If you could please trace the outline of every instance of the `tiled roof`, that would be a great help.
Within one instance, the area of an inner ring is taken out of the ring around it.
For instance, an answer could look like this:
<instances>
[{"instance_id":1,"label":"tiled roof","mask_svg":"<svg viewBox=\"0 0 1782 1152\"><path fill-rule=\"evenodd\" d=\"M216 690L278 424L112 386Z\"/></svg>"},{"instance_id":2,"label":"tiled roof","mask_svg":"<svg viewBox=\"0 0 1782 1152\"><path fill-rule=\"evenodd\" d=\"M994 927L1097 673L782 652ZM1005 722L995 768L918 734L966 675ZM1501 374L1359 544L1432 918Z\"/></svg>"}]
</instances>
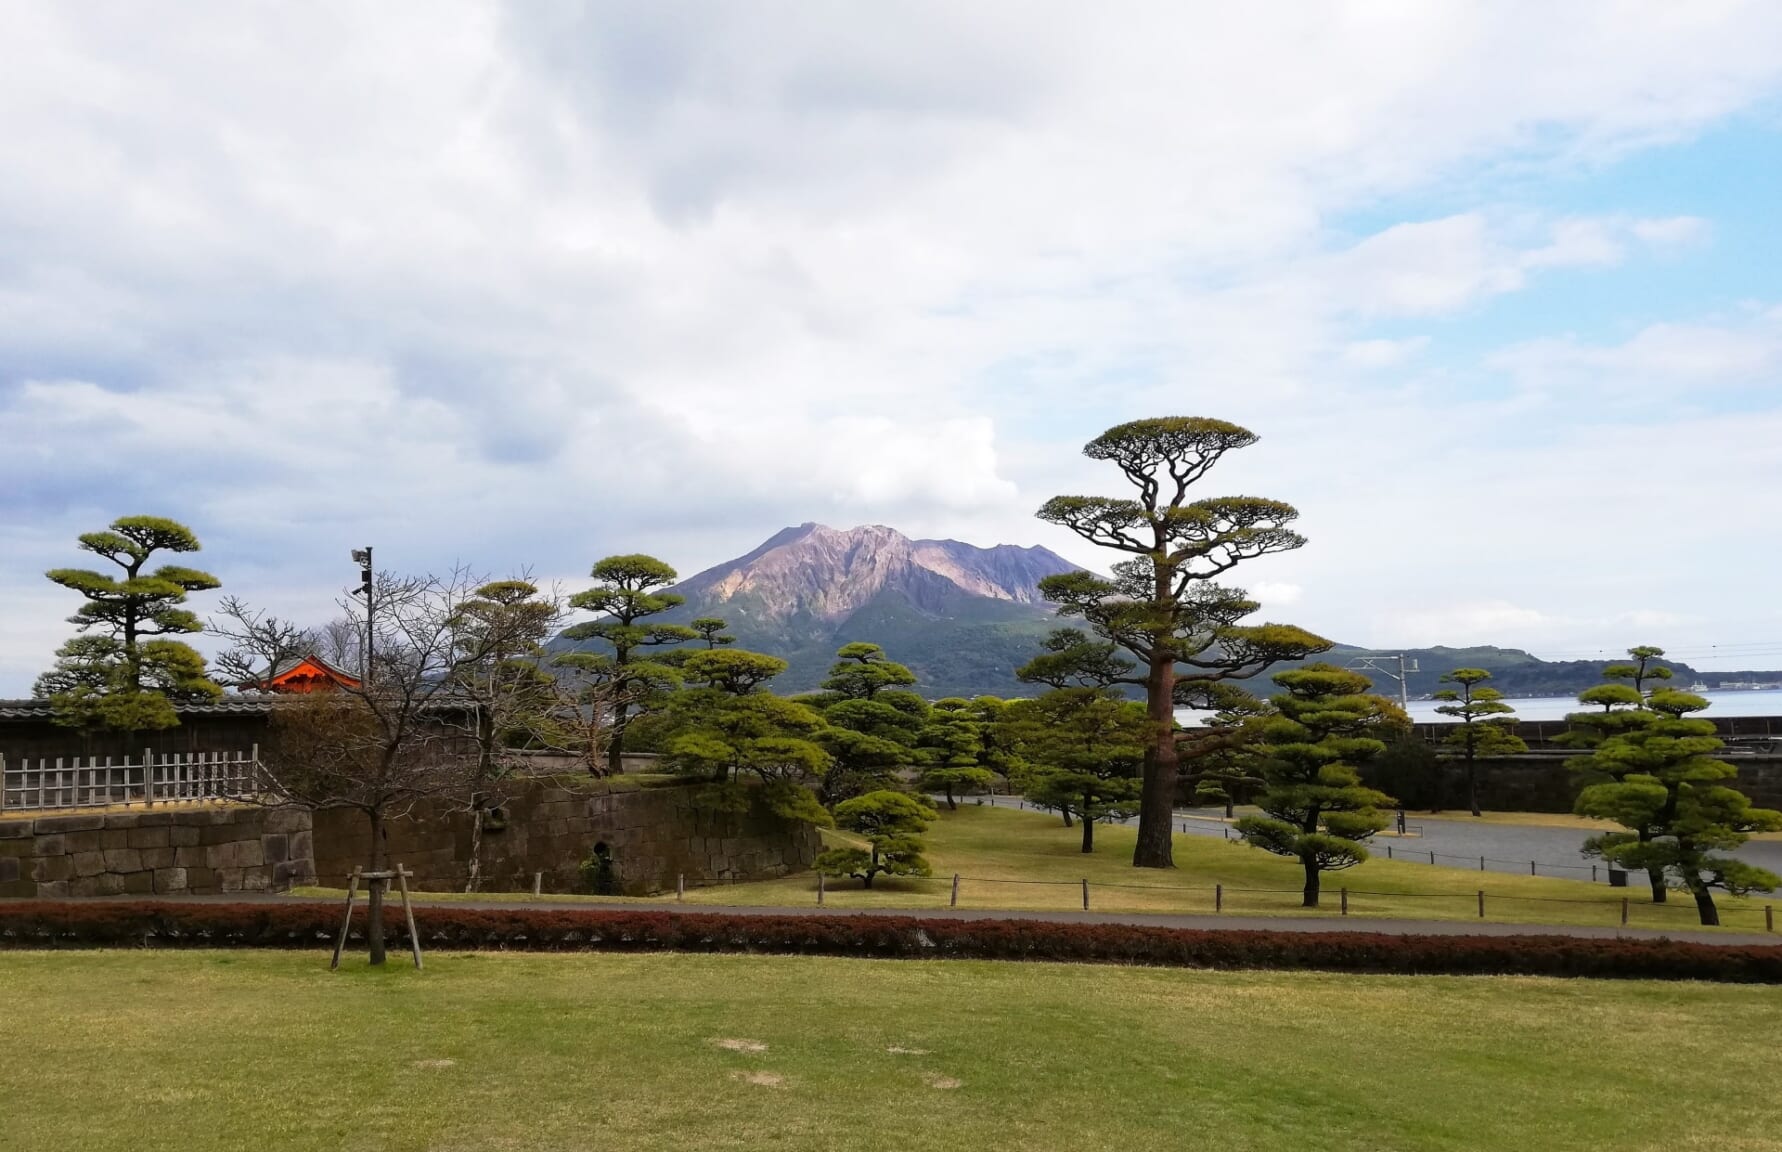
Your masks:
<instances>
[{"instance_id":1,"label":"tiled roof","mask_svg":"<svg viewBox=\"0 0 1782 1152\"><path fill-rule=\"evenodd\" d=\"M214 701L175 703L175 710L182 715L264 715L281 696L271 693L241 693L226 695ZM0 720L47 720L53 715L53 707L50 701L45 699L0 700Z\"/></svg>"}]
</instances>

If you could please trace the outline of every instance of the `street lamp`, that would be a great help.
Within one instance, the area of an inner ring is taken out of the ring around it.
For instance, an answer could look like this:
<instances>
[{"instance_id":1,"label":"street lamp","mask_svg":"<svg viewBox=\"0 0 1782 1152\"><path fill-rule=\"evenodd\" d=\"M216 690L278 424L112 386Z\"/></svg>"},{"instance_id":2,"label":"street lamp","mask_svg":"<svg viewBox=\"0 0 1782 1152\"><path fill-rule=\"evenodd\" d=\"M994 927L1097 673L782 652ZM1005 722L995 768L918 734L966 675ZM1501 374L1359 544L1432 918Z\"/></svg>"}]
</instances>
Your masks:
<instances>
[{"instance_id":1,"label":"street lamp","mask_svg":"<svg viewBox=\"0 0 1782 1152\"><path fill-rule=\"evenodd\" d=\"M361 567L359 588L353 590L353 595L363 595L365 602L365 641L362 649L361 670L361 683L368 688L370 684L373 652L373 622L374 604L373 581L373 548L368 545L361 549L352 549L350 558Z\"/></svg>"}]
</instances>

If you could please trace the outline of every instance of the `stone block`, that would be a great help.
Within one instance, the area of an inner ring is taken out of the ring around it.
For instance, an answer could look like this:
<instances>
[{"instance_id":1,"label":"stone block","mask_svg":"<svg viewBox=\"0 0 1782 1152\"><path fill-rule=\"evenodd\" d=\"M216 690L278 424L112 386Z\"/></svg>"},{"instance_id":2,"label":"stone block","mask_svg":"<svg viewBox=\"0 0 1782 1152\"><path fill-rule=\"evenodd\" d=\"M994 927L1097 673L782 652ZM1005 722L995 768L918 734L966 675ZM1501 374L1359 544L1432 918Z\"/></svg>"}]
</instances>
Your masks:
<instances>
[{"instance_id":1,"label":"stone block","mask_svg":"<svg viewBox=\"0 0 1782 1152\"><path fill-rule=\"evenodd\" d=\"M174 866L176 849L169 847L139 849L143 867L147 869L161 869Z\"/></svg>"},{"instance_id":2,"label":"stone block","mask_svg":"<svg viewBox=\"0 0 1782 1152\"><path fill-rule=\"evenodd\" d=\"M11 883L20 881L21 875L20 860L16 857L0 857L0 884Z\"/></svg>"},{"instance_id":3,"label":"stone block","mask_svg":"<svg viewBox=\"0 0 1782 1152\"><path fill-rule=\"evenodd\" d=\"M289 852L289 835L281 833L261 835L260 843L263 859L267 863L275 864L287 860Z\"/></svg>"},{"instance_id":4,"label":"stone block","mask_svg":"<svg viewBox=\"0 0 1782 1152\"><path fill-rule=\"evenodd\" d=\"M30 874L33 879L40 883L65 881L73 878L74 874L73 858L66 855L47 857L40 857L32 859Z\"/></svg>"},{"instance_id":5,"label":"stone block","mask_svg":"<svg viewBox=\"0 0 1782 1152\"><path fill-rule=\"evenodd\" d=\"M19 879L13 880L0 880L0 898L33 898L40 894L39 885L32 881Z\"/></svg>"},{"instance_id":6,"label":"stone block","mask_svg":"<svg viewBox=\"0 0 1782 1152\"><path fill-rule=\"evenodd\" d=\"M258 867L266 863L261 839L237 841L220 846L219 854L222 859L221 867L232 868Z\"/></svg>"},{"instance_id":7,"label":"stone block","mask_svg":"<svg viewBox=\"0 0 1782 1152\"><path fill-rule=\"evenodd\" d=\"M125 847L106 849L103 855L107 871L122 873L140 872L143 868L140 850Z\"/></svg>"},{"instance_id":8,"label":"stone block","mask_svg":"<svg viewBox=\"0 0 1782 1152\"><path fill-rule=\"evenodd\" d=\"M170 843L175 846L195 846L201 843L201 830L193 825L176 823L169 828Z\"/></svg>"},{"instance_id":9,"label":"stone block","mask_svg":"<svg viewBox=\"0 0 1782 1152\"><path fill-rule=\"evenodd\" d=\"M168 827L175 823L177 813L166 811L152 811L136 814L135 826L140 828L157 827Z\"/></svg>"},{"instance_id":10,"label":"stone block","mask_svg":"<svg viewBox=\"0 0 1782 1152\"><path fill-rule=\"evenodd\" d=\"M122 849L129 847L130 829L111 829L107 828L100 833L99 849L104 850Z\"/></svg>"},{"instance_id":11,"label":"stone block","mask_svg":"<svg viewBox=\"0 0 1782 1152\"><path fill-rule=\"evenodd\" d=\"M209 850L195 845L176 847L173 864L180 867L192 867L209 866Z\"/></svg>"},{"instance_id":12,"label":"stone block","mask_svg":"<svg viewBox=\"0 0 1782 1152\"><path fill-rule=\"evenodd\" d=\"M69 894L76 897L89 897L119 895L123 895L123 877L113 874L102 874L80 877L68 882Z\"/></svg>"},{"instance_id":13,"label":"stone block","mask_svg":"<svg viewBox=\"0 0 1782 1152\"><path fill-rule=\"evenodd\" d=\"M123 890L125 894L138 895L153 894L155 890L153 882L154 875L153 871L138 871L122 875Z\"/></svg>"},{"instance_id":14,"label":"stone block","mask_svg":"<svg viewBox=\"0 0 1782 1152\"><path fill-rule=\"evenodd\" d=\"M116 829L121 830L134 829L140 825L141 814L134 812L106 813L104 827L108 830Z\"/></svg>"},{"instance_id":15,"label":"stone block","mask_svg":"<svg viewBox=\"0 0 1782 1152\"><path fill-rule=\"evenodd\" d=\"M0 857L28 858L34 855L34 842L29 839L12 839L10 840L0 840Z\"/></svg>"},{"instance_id":16,"label":"stone block","mask_svg":"<svg viewBox=\"0 0 1782 1152\"><path fill-rule=\"evenodd\" d=\"M179 867L158 868L152 873L155 892L162 894L185 893L188 889L187 870Z\"/></svg>"},{"instance_id":17,"label":"stone block","mask_svg":"<svg viewBox=\"0 0 1782 1152\"><path fill-rule=\"evenodd\" d=\"M73 895L72 888L74 882L69 879L65 879L49 882L42 882L36 885L37 890L36 894L39 898L50 899L66 898Z\"/></svg>"},{"instance_id":18,"label":"stone block","mask_svg":"<svg viewBox=\"0 0 1782 1152\"><path fill-rule=\"evenodd\" d=\"M105 818L103 814L76 814L51 817L40 817L35 822L37 835L97 830L103 829Z\"/></svg>"},{"instance_id":19,"label":"stone block","mask_svg":"<svg viewBox=\"0 0 1782 1152\"><path fill-rule=\"evenodd\" d=\"M244 891L265 891L271 888L271 880L267 869L260 868L243 870L242 885Z\"/></svg>"},{"instance_id":20,"label":"stone block","mask_svg":"<svg viewBox=\"0 0 1782 1152\"><path fill-rule=\"evenodd\" d=\"M238 840L242 834L240 829L231 824L206 824L199 827L199 843L207 846L222 845Z\"/></svg>"},{"instance_id":21,"label":"stone block","mask_svg":"<svg viewBox=\"0 0 1782 1152\"><path fill-rule=\"evenodd\" d=\"M73 864L76 877L87 878L96 876L106 872L104 855L101 851L76 853L72 855Z\"/></svg>"},{"instance_id":22,"label":"stone block","mask_svg":"<svg viewBox=\"0 0 1782 1152\"><path fill-rule=\"evenodd\" d=\"M222 892L238 892L243 890L243 880L244 870L240 868L220 868L216 870L217 885Z\"/></svg>"},{"instance_id":23,"label":"stone block","mask_svg":"<svg viewBox=\"0 0 1782 1152\"><path fill-rule=\"evenodd\" d=\"M262 827L265 833L284 833L309 832L312 827L312 815L308 809L295 806L287 806L269 810L264 815Z\"/></svg>"},{"instance_id":24,"label":"stone block","mask_svg":"<svg viewBox=\"0 0 1782 1152\"><path fill-rule=\"evenodd\" d=\"M34 834L34 821L28 818L22 819L0 819L0 840L23 839L30 839Z\"/></svg>"},{"instance_id":25,"label":"stone block","mask_svg":"<svg viewBox=\"0 0 1782 1152\"><path fill-rule=\"evenodd\" d=\"M207 867L189 867L185 869L187 877L188 890L194 893L214 892L218 890L218 881L216 871Z\"/></svg>"},{"instance_id":26,"label":"stone block","mask_svg":"<svg viewBox=\"0 0 1782 1152\"><path fill-rule=\"evenodd\" d=\"M67 851L71 853L86 851L103 851L105 846L105 832L95 830L68 833L63 836Z\"/></svg>"},{"instance_id":27,"label":"stone block","mask_svg":"<svg viewBox=\"0 0 1782 1152\"><path fill-rule=\"evenodd\" d=\"M170 828L163 826L132 829L128 832L127 847L142 849L166 847L170 844Z\"/></svg>"},{"instance_id":28,"label":"stone block","mask_svg":"<svg viewBox=\"0 0 1782 1152\"><path fill-rule=\"evenodd\" d=\"M288 858L292 860L307 859L313 859L315 852L314 848L313 833L309 831L300 831L289 834Z\"/></svg>"}]
</instances>

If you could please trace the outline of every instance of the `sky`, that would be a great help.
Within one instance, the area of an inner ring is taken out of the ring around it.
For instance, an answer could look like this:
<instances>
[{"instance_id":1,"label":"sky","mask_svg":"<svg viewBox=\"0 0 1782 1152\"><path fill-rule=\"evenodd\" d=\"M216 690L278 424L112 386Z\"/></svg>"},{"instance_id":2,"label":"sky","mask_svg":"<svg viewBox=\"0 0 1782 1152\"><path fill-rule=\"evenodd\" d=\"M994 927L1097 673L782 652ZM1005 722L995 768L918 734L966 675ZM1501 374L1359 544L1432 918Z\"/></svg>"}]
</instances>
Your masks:
<instances>
[{"instance_id":1,"label":"sky","mask_svg":"<svg viewBox=\"0 0 1782 1152\"><path fill-rule=\"evenodd\" d=\"M191 525L225 591L303 622L324 620L355 575L348 550L370 543L391 570L521 572L577 590L603 554L650 551L688 574L743 552L789 523L888 524L911 535L1046 546L1102 570L1113 559L1032 515L1054 493L1120 493L1118 473L1081 456L1082 444L1111 424L1152 415L1215 415L1262 437L1211 473L1204 493L1265 495L1297 505L1308 546L1235 572L1275 618L1366 647L1496 644L1567 658L1655 642L1703 668L1782 667L1782 535L1772 527L1782 475L1782 4L1743 2L1178 4L481 3L77 5L0 0L0 696L24 694L68 634L76 599L41 573L83 563L74 538L123 514L165 514Z\"/></svg>"}]
</instances>

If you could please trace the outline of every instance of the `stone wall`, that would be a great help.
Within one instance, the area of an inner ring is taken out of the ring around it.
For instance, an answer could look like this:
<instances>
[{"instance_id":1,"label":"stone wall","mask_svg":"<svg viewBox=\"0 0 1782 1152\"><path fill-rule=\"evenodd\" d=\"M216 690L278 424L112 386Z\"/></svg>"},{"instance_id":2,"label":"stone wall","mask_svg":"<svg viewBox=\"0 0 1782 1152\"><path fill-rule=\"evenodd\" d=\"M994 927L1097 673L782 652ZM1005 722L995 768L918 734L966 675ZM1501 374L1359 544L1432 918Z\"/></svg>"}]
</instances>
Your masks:
<instances>
[{"instance_id":1,"label":"stone wall","mask_svg":"<svg viewBox=\"0 0 1782 1152\"><path fill-rule=\"evenodd\" d=\"M238 806L9 817L0 820L0 897L43 897L196 894L278 890L313 882L310 812L294 808L272 809Z\"/></svg>"},{"instance_id":2,"label":"stone wall","mask_svg":"<svg viewBox=\"0 0 1782 1152\"><path fill-rule=\"evenodd\" d=\"M1578 793L1588 781L1572 766L1583 762L1574 756L1531 755L1480 760L1478 770L1480 807L1490 811L1571 812ZM1746 794L1760 807L1782 808L1782 756L1759 754L1722 757L1739 771L1727 784ZM1446 761L1448 807L1464 804L1464 787L1460 765ZM1382 781L1380 785L1390 792L1392 788ZM1372 775L1364 768L1364 779Z\"/></svg>"},{"instance_id":3,"label":"stone wall","mask_svg":"<svg viewBox=\"0 0 1782 1152\"><path fill-rule=\"evenodd\" d=\"M615 790L611 783L568 784L542 780L528 783L504 805L505 827L485 829L479 849L482 891L530 891L535 873L542 873L545 891L568 892L584 890L580 867L600 842L608 846L620 892L633 896L673 890L680 875L691 885L771 878L810 867L820 849L820 838L811 826L782 819L767 809L753 790L744 790L745 810L720 811L699 801L705 789L687 786ZM439 891L464 889L469 873L474 819L468 814L423 806L410 818L388 825L389 860L415 872L418 889ZM370 826L362 813L334 810L315 813L315 864L321 884L343 887L354 866L365 866L370 854Z\"/></svg>"}]
</instances>

